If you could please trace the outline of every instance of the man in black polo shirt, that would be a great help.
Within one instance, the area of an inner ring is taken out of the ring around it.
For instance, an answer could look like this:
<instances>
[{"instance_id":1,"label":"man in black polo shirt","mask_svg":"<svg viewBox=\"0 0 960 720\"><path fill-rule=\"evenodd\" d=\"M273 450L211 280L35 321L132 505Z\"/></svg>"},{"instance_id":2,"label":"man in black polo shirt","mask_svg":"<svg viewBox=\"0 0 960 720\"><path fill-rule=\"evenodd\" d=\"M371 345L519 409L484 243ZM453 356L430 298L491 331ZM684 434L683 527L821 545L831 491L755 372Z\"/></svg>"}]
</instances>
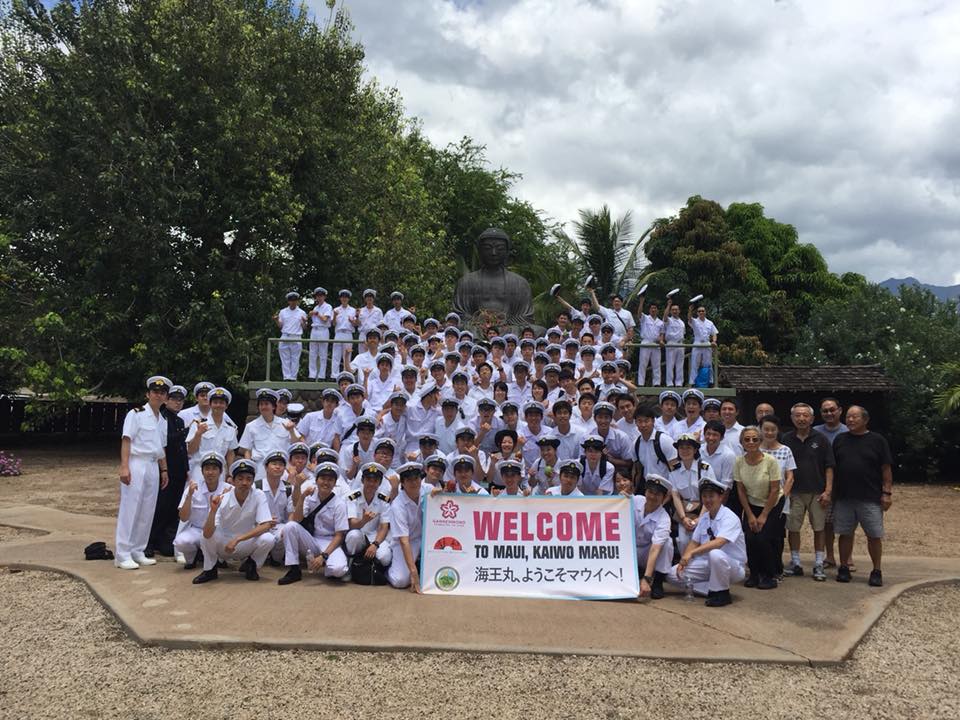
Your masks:
<instances>
[{"instance_id":1,"label":"man in black polo shirt","mask_svg":"<svg viewBox=\"0 0 960 720\"><path fill-rule=\"evenodd\" d=\"M849 564L853 546L853 533L859 523L868 539L868 551L873 564L868 584L877 587L882 586L881 564L883 529L883 513L892 505L892 456L887 442L883 436L868 430L869 413L863 407L851 406L847 411L846 422L849 432L838 435L832 444L836 463L834 491L834 528L839 537L840 564L836 578L838 582L849 582L851 578Z\"/></svg>"},{"instance_id":2,"label":"man in black polo shirt","mask_svg":"<svg viewBox=\"0 0 960 720\"><path fill-rule=\"evenodd\" d=\"M803 576L800 558L800 532L806 514L814 533L815 560L812 575L814 580L823 582L826 578L823 566L825 553L824 532L826 509L829 505L833 487L834 457L830 441L822 434L811 429L814 416L813 407L804 403L797 403L791 409L791 419L795 429L784 434L781 442L792 450L795 461L794 480L790 495L790 509L787 522L788 538L791 556L791 566L786 570L786 575Z\"/></svg>"}]
</instances>

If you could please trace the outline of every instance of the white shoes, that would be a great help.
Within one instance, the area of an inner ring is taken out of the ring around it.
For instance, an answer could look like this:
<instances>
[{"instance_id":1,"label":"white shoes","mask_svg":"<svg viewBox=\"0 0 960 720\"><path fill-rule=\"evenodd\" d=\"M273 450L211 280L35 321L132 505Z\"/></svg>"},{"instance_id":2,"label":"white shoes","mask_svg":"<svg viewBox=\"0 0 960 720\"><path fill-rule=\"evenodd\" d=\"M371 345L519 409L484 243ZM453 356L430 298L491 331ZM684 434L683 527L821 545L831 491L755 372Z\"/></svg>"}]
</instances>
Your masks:
<instances>
[{"instance_id":1,"label":"white shoes","mask_svg":"<svg viewBox=\"0 0 960 720\"><path fill-rule=\"evenodd\" d=\"M143 553L137 553L132 556L134 562L140 567L147 566L155 565L157 561L155 559L146 557Z\"/></svg>"},{"instance_id":2,"label":"white shoes","mask_svg":"<svg viewBox=\"0 0 960 720\"><path fill-rule=\"evenodd\" d=\"M132 559L128 559L124 560L115 559L114 563L116 568L127 570L134 570L139 569L140 565Z\"/></svg>"},{"instance_id":3,"label":"white shoes","mask_svg":"<svg viewBox=\"0 0 960 720\"><path fill-rule=\"evenodd\" d=\"M186 563L185 557L183 553L179 552L175 552L175 559L176 563L183 565L187 564Z\"/></svg>"}]
</instances>

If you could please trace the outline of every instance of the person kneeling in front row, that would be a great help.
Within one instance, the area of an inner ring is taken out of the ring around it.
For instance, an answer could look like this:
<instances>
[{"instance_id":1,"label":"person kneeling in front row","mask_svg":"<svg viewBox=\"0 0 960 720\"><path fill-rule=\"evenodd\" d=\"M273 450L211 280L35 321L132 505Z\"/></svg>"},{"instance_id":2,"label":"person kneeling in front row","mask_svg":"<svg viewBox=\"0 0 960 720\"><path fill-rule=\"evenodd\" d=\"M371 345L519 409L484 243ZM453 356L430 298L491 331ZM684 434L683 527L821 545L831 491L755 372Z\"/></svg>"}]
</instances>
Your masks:
<instances>
[{"instance_id":1,"label":"person kneeling in front row","mask_svg":"<svg viewBox=\"0 0 960 720\"><path fill-rule=\"evenodd\" d=\"M707 596L706 605L712 607L724 606L732 602L729 590L731 584L741 581L745 576L746 550L742 527L737 517L723 503L725 494L730 488L728 479L705 478L700 484L700 498L705 511L700 517L691 538L678 563L670 571L667 578L670 583L683 586L690 580L694 593Z\"/></svg>"},{"instance_id":2,"label":"person kneeling in front row","mask_svg":"<svg viewBox=\"0 0 960 720\"><path fill-rule=\"evenodd\" d=\"M368 462L361 467L362 487L347 496L348 509L347 514L350 528L345 537L346 554L353 560L360 556L368 563L378 562L383 569L390 565L392 558L391 547L385 542L390 526L389 519L390 503L388 495L379 491L387 470L377 462Z\"/></svg>"},{"instance_id":3,"label":"person kneeling in front row","mask_svg":"<svg viewBox=\"0 0 960 720\"><path fill-rule=\"evenodd\" d=\"M322 569L325 576L347 580L348 560L341 546L349 527L345 500L333 492L339 473L338 465L329 461L319 465L316 470L316 483L298 492L294 489L292 518L284 526L282 536L284 540L286 574L277 581L281 585L292 584L302 579L300 556L307 556L307 567L310 572L318 572Z\"/></svg>"},{"instance_id":4,"label":"person kneeling in front row","mask_svg":"<svg viewBox=\"0 0 960 720\"><path fill-rule=\"evenodd\" d=\"M639 597L650 597L656 600L664 597L663 582L670 569L673 553L673 542L670 536L671 524L670 518L663 505L671 495L672 486L668 479L652 473L645 476L645 490L643 496L629 494L633 508L638 565L642 574ZM628 477L627 482L633 483Z\"/></svg>"},{"instance_id":5,"label":"person kneeling in front row","mask_svg":"<svg viewBox=\"0 0 960 720\"><path fill-rule=\"evenodd\" d=\"M411 462L405 464L399 469L400 491L392 503L390 514L390 543L393 559L387 570L387 579L391 586L398 588L409 587L411 592L421 593L419 574L416 563L421 551L422 533L421 487L424 474L420 463Z\"/></svg>"},{"instance_id":6,"label":"person kneeling in front row","mask_svg":"<svg viewBox=\"0 0 960 720\"><path fill-rule=\"evenodd\" d=\"M230 466L230 474L233 479L233 490L210 497L208 514L203 529L203 538L201 544L203 555L203 571L192 580L195 585L205 583L218 578L217 564L219 560L242 560L239 570L244 572L247 580L259 580L258 568L262 566L274 543L273 535L268 532L274 523L266 497L262 491L253 487L257 467L251 460L239 459Z\"/></svg>"}]
</instances>

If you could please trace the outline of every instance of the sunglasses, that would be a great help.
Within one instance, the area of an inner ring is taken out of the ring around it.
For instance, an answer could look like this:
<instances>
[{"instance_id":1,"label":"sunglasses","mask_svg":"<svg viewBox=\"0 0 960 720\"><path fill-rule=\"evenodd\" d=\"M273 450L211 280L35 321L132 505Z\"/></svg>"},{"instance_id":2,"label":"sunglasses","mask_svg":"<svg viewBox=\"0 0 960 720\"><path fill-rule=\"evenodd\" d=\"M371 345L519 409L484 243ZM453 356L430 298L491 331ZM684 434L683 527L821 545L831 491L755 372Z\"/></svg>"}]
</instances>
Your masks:
<instances>
[{"instance_id":1,"label":"sunglasses","mask_svg":"<svg viewBox=\"0 0 960 720\"><path fill-rule=\"evenodd\" d=\"M749 437L745 437L740 440L744 443L757 443L762 442L760 438Z\"/></svg>"}]
</instances>

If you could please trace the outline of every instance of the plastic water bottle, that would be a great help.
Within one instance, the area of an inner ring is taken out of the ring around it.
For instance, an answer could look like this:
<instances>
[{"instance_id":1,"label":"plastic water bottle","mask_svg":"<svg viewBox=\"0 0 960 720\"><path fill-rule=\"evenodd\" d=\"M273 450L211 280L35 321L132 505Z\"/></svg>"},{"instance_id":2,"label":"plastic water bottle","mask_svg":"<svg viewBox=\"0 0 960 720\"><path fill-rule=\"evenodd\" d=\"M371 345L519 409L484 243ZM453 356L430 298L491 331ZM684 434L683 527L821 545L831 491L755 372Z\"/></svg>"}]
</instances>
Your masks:
<instances>
[{"instance_id":1,"label":"plastic water bottle","mask_svg":"<svg viewBox=\"0 0 960 720\"><path fill-rule=\"evenodd\" d=\"M685 585L685 593L684 600L690 602L694 601L696 599L694 593L693 586L693 582L688 576L685 580L684 587Z\"/></svg>"},{"instance_id":2,"label":"plastic water bottle","mask_svg":"<svg viewBox=\"0 0 960 720\"><path fill-rule=\"evenodd\" d=\"M306 559L307 569L308 573L312 573L315 571L310 567L315 557L312 551L308 551L306 554Z\"/></svg>"}]
</instances>

